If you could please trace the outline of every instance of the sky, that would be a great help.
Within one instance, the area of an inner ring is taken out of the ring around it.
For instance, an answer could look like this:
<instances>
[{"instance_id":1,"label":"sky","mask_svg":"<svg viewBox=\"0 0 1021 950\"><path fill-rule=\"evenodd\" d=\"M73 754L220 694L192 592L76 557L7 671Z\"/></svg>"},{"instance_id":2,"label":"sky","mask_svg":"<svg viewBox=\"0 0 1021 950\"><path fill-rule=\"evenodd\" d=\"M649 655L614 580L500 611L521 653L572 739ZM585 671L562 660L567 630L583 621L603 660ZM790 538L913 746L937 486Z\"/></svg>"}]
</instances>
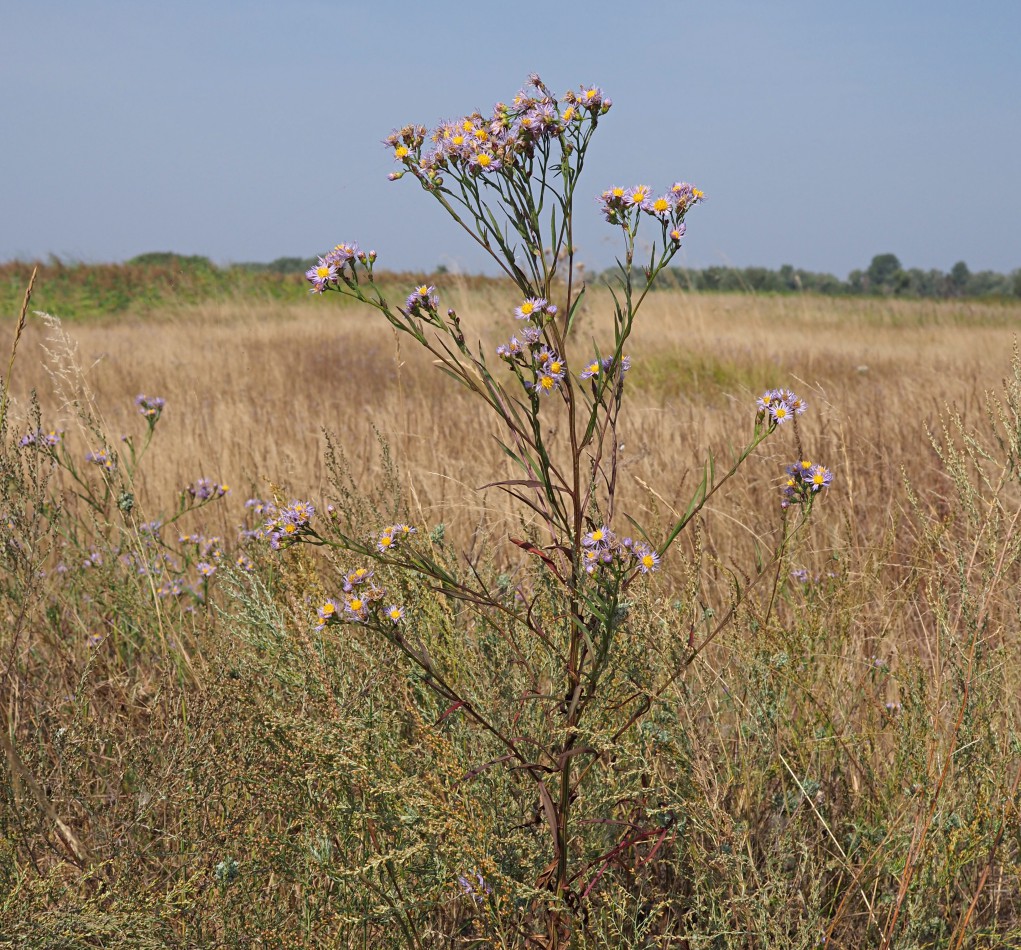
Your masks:
<instances>
[{"instance_id":1,"label":"sky","mask_svg":"<svg viewBox=\"0 0 1021 950\"><path fill-rule=\"evenodd\" d=\"M396 270L492 271L479 251L413 179L388 182L394 161L381 141L394 128L410 122L429 125L510 99L534 71L556 92L597 83L615 103L598 128L578 190L577 242L580 259L595 270L613 264L620 238L600 217L594 198L608 186L644 183L661 192L676 180L691 180L709 196L689 217L681 264L779 267L783 264L845 276L878 253L895 252L905 267L948 269L963 258L973 271L1021 268L1021 54L1021 3L1016 0L768 0L691 0L528 4L322 0L162 0L2 0L0 44L0 260L58 257L91 263L118 261L152 250L204 255L221 264L313 255L346 240L378 251L380 267Z\"/></svg>"}]
</instances>

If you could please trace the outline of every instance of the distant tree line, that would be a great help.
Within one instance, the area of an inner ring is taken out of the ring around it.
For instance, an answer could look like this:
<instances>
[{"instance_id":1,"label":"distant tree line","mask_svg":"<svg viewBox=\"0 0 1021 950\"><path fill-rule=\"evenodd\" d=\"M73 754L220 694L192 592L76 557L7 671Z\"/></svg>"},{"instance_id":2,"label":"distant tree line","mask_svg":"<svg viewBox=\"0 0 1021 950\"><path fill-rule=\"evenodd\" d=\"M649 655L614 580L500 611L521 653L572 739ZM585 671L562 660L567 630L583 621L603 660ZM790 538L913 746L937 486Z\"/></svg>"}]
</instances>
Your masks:
<instances>
[{"instance_id":1,"label":"distant tree line","mask_svg":"<svg viewBox=\"0 0 1021 950\"><path fill-rule=\"evenodd\" d=\"M867 270L853 270L844 281L831 274L812 272L784 265L777 270L760 267L736 267L714 266L701 269L669 268L657 286L661 288L678 288L705 291L793 293L804 291L830 295L865 295L944 298L967 297L1021 297L1021 267L1008 274L985 271L972 272L964 261L958 261L947 273L937 269L903 268L896 254L886 253L874 256ZM611 269L600 274L598 278L609 283L616 272Z\"/></svg>"}]
</instances>

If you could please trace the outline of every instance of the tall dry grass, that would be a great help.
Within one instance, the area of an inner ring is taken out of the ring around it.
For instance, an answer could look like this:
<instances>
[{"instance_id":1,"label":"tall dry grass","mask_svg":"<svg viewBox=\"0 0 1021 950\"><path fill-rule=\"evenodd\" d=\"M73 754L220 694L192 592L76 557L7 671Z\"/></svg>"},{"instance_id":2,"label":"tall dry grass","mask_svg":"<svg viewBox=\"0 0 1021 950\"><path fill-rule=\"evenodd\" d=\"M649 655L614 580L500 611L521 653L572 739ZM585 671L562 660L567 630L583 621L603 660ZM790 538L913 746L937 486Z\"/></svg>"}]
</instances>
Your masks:
<instances>
[{"instance_id":1,"label":"tall dry grass","mask_svg":"<svg viewBox=\"0 0 1021 950\"><path fill-rule=\"evenodd\" d=\"M650 295L632 337L621 506L654 525L688 503L708 451L723 459L752 427L755 397L769 386L790 386L811 404L803 425L766 443L663 567L627 648L627 668L642 690L729 607L756 557L777 542L779 475L799 451L835 470L835 482L775 583L742 605L726 635L667 688L596 787L609 808L640 807L663 825L661 846L623 852L593 892L588 946L762 947L999 946L1021 934L1017 795L1019 719L1017 409L1010 358L1021 308L977 303L673 294ZM290 945L527 946L531 841L514 782L486 775L462 785L478 764L477 737L455 723L442 728L401 665L361 639L319 646L308 636L306 592L321 590L330 577L312 558L265 570L265 587L240 585L212 611L156 617L153 600L109 571L64 594L32 580L60 556L62 539L39 534L31 559L15 560L3 603L10 633L1 638L9 725L20 758L7 765L12 790L0 803L0 870L17 900L0 905L0 918L25 946ZM528 528L491 483L509 471L485 414L366 312L325 299L319 308L210 304L75 326L69 333L30 319L10 384L11 441L32 427L32 388L46 424L62 428L73 452L95 448L80 402L112 439L139 426L133 399L140 391L168 399L152 456L136 475L137 520L146 519L201 474L232 485L233 495L207 513L206 531L233 532L246 494L329 498L323 426L332 433L364 495L390 490L379 439L392 449L410 516L425 528L444 523L453 561L482 543L500 572L528 581L515 552L492 542ZM453 286L444 297L488 353L512 331L510 291ZM469 675L462 614L426 597L418 604L441 648ZM498 884L490 918L450 886L472 859ZM70 856L53 835L52 816L26 793L22 774L38 776L56 814L89 852ZM29 477L12 462L4 481L39 499L60 486L43 470ZM608 301L596 291L586 300L581 329L603 340ZM85 645L98 628L113 631L105 649Z\"/></svg>"}]
</instances>

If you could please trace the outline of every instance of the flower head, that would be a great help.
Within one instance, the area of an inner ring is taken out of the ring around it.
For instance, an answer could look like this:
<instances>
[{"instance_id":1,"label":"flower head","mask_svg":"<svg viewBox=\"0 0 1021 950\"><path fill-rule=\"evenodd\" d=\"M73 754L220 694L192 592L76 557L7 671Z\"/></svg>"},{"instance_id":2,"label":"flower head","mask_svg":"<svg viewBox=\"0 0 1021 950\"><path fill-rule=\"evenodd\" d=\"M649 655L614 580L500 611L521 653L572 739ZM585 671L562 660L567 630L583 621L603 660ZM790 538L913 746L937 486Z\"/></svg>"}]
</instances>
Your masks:
<instances>
[{"instance_id":1,"label":"flower head","mask_svg":"<svg viewBox=\"0 0 1021 950\"><path fill-rule=\"evenodd\" d=\"M329 261L328 256L319 258L316 264L305 273L305 277L312 285L309 292L323 294L331 282L336 283L338 276L338 268L336 263Z\"/></svg>"},{"instance_id":2,"label":"flower head","mask_svg":"<svg viewBox=\"0 0 1021 950\"><path fill-rule=\"evenodd\" d=\"M135 400L135 404L141 414L149 420L150 424L154 424L159 418L165 405L165 400L161 397L155 397L139 394Z\"/></svg>"}]
</instances>

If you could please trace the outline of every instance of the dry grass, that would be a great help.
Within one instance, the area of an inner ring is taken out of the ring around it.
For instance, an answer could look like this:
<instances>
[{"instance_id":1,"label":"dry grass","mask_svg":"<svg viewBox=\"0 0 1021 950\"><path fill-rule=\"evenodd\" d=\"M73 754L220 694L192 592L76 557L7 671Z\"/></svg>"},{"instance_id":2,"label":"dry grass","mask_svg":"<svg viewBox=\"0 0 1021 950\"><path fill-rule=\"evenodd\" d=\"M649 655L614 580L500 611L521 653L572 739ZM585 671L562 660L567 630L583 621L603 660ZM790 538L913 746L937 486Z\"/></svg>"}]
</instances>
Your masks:
<instances>
[{"instance_id":1,"label":"dry grass","mask_svg":"<svg viewBox=\"0 0 1021 950\"><path fill-rule=\"evenodd\" d=\"M326 299L319 308L209 304L148 317L77 325L70 331L78 346L86 383L110 433L131 431L136 421L132 400L138 392L165 395L170 405L161 424L162 461L147 487L163 498L201 473L229 482L237 493L264 490L269 479L297 495L316 494L324 487L322 427L336 434L360 479L374 476L375 428L390 442L427 518L470 524L484 510L502 507L496 493L473 490L507 470L482 409L458 392L444 375L426 368L419 354L399 350L391 330L369 312ZM754 397L768 385L788 385L805 393L813 408L809 450L840 470L841 490L861 499L863 515L877 503L871 491L879 480L884 495L903 467L913 476L929 468L926 428L950 402L967 416L977 410L983 390L996 387L1007 371L1019 308L971 303L675 294L662 292L648 299L633 336L634 388L623 431L630 471L671 500L679 499L708 447L723 453L729 439L748 431ZM51 424L74 429L73 415L57 398L45 369L45 325L33 319L25 332L20 361L13 380L14 418L33 387ZM493 289L483 300L454 293L452 303L489 352L512 328L508 315L513 298ZM609 335L600 318L608 304L597 291L587 301L583 327L598 342ZM634 483L628 488L632 502L644 494Z\"/></svg>"},{"instance_id":2,"label":"dry grass","mask_svg":"<svg viewBox=\"0 0 1021 950\"><path fill-rule=\"evenodd\" d=\"M906 948L979 947L1021 927L1021 831L1016 805L1021 664L1017 663L1018 497L1013 462L967 455L971 428L987 426L986 390L1003 391L1021 307L950 302L652 294L631 341L633 391L621 425L626 461L621 507L654 524L688 502L708 450L722 458L750 432L756 395L769 386L790 386L809 400L809 415L764 445L653 584L622 647L621 670L640 679L676 662L697 608L723 610L758 550L776 543L778 478L801 435L806 453L837 472L790 564L820 578L803 589L780 582L776 601L756 591L727 634L677 681L589 788L594 815L640 801L671 836L654 855L634 848L593 893L591 946L810 947L829 931L843 947L879 946L886 929ZM452 720L441 729L411 674L363 637L314 646L302 594L324 582L313 561L294 558L266 590L238 591L224 623L217 613L165 617L188 663L167 662L165 629L156 634L151 600L108 572L29 603L35 561L5 590L8 715L26 772L45 777L57 813L87 844L97 863L63 859L39 810L16 789L0 806L0 869L30 911L0 902L0 918L45 946L271 945L392 946L398 921L410 946L520 945L503 926L520 908L507 902L488 924L449 887L457 872L485 860L500 900L535 880L525 806L513 780L492 769L462 788L461 779L479 763L478 736ZM44 422L64 428L77 453L93 447L69 401L85 392L106 433L139 431L135 394L164 395L169 405L136 487L141 521L201 474L232 484L235 494L216 516L228 535L247 493L329 496L322 425L335 434L365 491L384 479L375 431L391 445L417 523L446 523L455 561L479 531L502 537L517 516L499 491L478 489L509 471L486 416L370 313L326 299L317 307L208 305L73 327L83 379L78 380L63 342L48 374L45 324L29 320L10 387L13 431L31 427L29 389L37 388ZM467 651L463 616L440 598L419 600L436 655L469 678L508 660ZM488 352L511 332L509 292L454 287L445 298ZM586 302L582 331L603 342L608 299L595 292ZM96 624L111 629L112 648L88 652L83 641ZM237 886L224 867L236 855L244 868ZM517 563L504 551L495 570ZM655 944L652 934L686 936Z\"/></svg>"}]
</instances>

